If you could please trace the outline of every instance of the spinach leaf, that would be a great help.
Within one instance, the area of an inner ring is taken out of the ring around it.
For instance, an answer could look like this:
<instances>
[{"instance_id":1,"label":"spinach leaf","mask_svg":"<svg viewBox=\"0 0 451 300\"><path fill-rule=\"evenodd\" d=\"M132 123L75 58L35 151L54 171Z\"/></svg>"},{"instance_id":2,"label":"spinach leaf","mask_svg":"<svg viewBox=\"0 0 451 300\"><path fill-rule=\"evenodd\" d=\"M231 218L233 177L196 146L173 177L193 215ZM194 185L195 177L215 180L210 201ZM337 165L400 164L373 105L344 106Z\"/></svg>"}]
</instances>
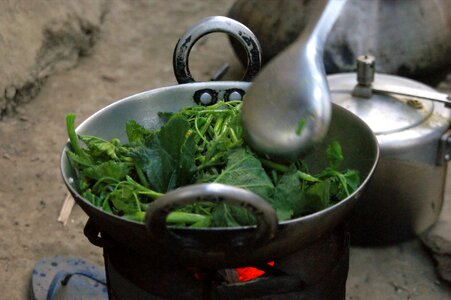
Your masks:
<instances>
[{"instance_id":1,"label":"spinach leaf","mask_svg":"<svg viewBox=\"0 0 451 300\"><path fill-rule=\"evenodd\" d=\"M347 197L358 188L360 182L359 173L355 170L346 170L343 172L339 171L338 169L341 164L343 160L342 148L338 142L334 141L327 146L326 153L326 158L328 163L328 167L327 167L316 176L317 177L328 181L330 185L329 188L329 200L330 204L335 203Z\"/></svg>"},{"instance_id":2,"label":"spinach leaf","mask_svg":"<svg viewBox=\"0 0 451 300\"><path fill-rule=\"evenodd\" d=\"M331 184L329 180L323 180L325 181L318 182L306 189L305 194L304 200L302 204L302 213L303 215L319 211L326 208L330 206L330 190Z\"/></svg>"},{"instance_id":3,"label":"spinach leaf","mask_svg":"<svg viewBox=\"0 0 451 300\"><path fill-rule=\"evenodd\" d=\"M104 160L108 160L108 157L113 159L118 160L118 152L127 152L127 150L121 146L121 143L116 138L111 141L107 141L98 137L86 135L78 136L84 142L88 148L88 152L92 157Z\"/></svg>"},{"instance_id":4,"label":"spinach leaf","mask_svg":"<svg viewBox=\"0 0 451 300\"><path fill-rule=\"evenodd\" d=\"M340 145L337 141L332 141L328 146L326 150L326 157L328 164L329 167L333 169L338 169L343 160L343 158L342 149Z\"/></svg>"},{"instance_id":5,"label":"spinach leaf","mask_svg":"<svg viewBox=\"0 0 451 300\"><path fill-rule=\"evenodd\" d=\"M100 165L93 165L84 169L80 172L82 176L96 181L101 180L105 178L110 178L117 181L124 179L130 171L130 166L128 163L122 162L107 161L99 164Z\"/></svg>"},{"instance_id":6,"label":"spinach leaf","mask_svg":"<svg viewBox=\"0 0 451 300\"><path fill-rule=\"evenodd\" d=\"M226 184L245 189L253 192L265 199L269 199L273 192L274 186L270 179L263 168L260 161L256 158L245 148L242 147L232 151L228 156L228 161L226 166L222 172L214 178L214 182Z\"/></svg>"},{"instance_id":7,"label":"spinach leaf","mask_svg":"<svg viewBox=\"0 0 451 300\"><path fill-rule=\"evenodd\" d=\"M128 139L130 143L136 143L143 144L144 142L148 136L152 135L152 131L150 131L144 128L144 127L134 120L129 120L126 124L126 132Z\"/></svg>"},{"instance_id":8,"label":"spinach leaf","mask_svg":"<svg viewBox=\"0 0 451 300\"><path fill-rule=\"evenodd\" d=\"M113 205L115 213L121 215L134 215L139 212L141 212L140 204L136 194L133 189L133 188L127 185L128 186L119 186L120 188L115 189L109 194L108 201Z\"/></svg>"},{"instance_id":9,"label":"spinach leaf","mask_svg":"<svg viewBox=\"0 0 451 300\"><path fill-rule=\"evenodd\" d=\"M95 195L95 194L88 190L86 190L81 194L83 198L87 200L92 203L92 204L96 206L100 206L101 204L101 198Z\"/></svg>"},{"instance_id":10,"label":"spinach leaf","mask_svg":"<svg viewBox=\"0 0 451 300\"><path fill-rule=\"evenodd\" d=\"M69 150L67 150L66 153L72 164L76 164L78 168L87 167L89 167L93 165L93 163L89 156L85 155L81 155L77 154L76 153Z\"/></svg>"},{"instance_id":11,"label":"spinach leaf","mask_svg":"<svg viewBox=\"0 0 451 300\"><path fill-rule=\"evenodd\" d=\"M157 133L149 138L144 145L130 150L130 154L134 159L137 165L145 175L148 183L153 190L164 193L169 191L177 187L189 184L192 180L195 169L196 170L194 161L195 149L193 139L188 133L190 127L188 122L183 117L173 117Z\"/></svg>"},{"instance_id":12,"label":"spinach leaf","mask_svg":"<svg viewBox=\"0 0 451 300\"><path fill-rule=\"evenodd\" d=\"M339 185L338 190L336 194L335 201L339 201L347 197L354 191L357 189L360 183L360 178L358 172L355 170L346 170L345 173L341 173L336 175L338 179L339 183Z\"/></svg>"},{"instance_id":13,"label":"spinach leaf","mask_svg":"<svg viewBox=\"0 0 451 300\"><path fill-rule=\"evenodd\" d=\"M274 187L270 179L265 172L259 160L256 158L244 148L239 148L232 151L228 156L228 161L226 166L222 172L215 176L209 176L208 180L213 182L231 185L248 190L255 193L265 199L270 199L273 193ZM212 212L212 226L226 227L255 224L255 219L253 215L243 208L231 205L221 203L214 208Z\"/></svg>"},{"instance_id":14,"label":"spinach leaf","mask_svg":"<svg viewBox=\"0 0 451 300\"><path fill-rule=\"evenodd\" d=\"M302 208L303 192L301 189L301 182L296 169L292 167L289 171L284 174L279 180L275 188L273 200L272 198L270 202L275 209L279 220L280 221L291 219L294 215L298 215L302 212Z\"/></svg>"},{"instance_id":15,"label":"spinach leaf","mask_svg":"<svg viewBox=\"0 0 451 300\"><path fill-rule=\"evenodd\" d=\"M359 173L357 170L351 169L353 170L348 170L343 174L346 180L347 185L350 191L352 192L356 190L359 186L361 182L360 178Z\"/></svg>"},{"instance_id":16,"label":"spinach leaf","mask_svg":"<svg viewBox=\"0 0 451 300\"><path fill-rule=\"evenodd\" d=\"M331 199L335 202L339 201L349 196L353 192L357 189L360 183L360 178L358 172L355 170L347 170L343 173L334 169L330 168L326 168L320 174L316 175L323 180L328 180L331 184Z\"/></svg>"},{"instance_id":17,"label":"spinach leaf","mask_svg":"<svg viewBox=\"0 0 451 300\"><path fill-rule=\"evenodd\" d=\"M247 211L246 209L232 205L228 205L223 203L219 203L213 210L211 215L212 219L212 226L219 227L235 227L239 226L252 225L256 223L255 219L252 214Z\"/></svg>"}]
</instances>

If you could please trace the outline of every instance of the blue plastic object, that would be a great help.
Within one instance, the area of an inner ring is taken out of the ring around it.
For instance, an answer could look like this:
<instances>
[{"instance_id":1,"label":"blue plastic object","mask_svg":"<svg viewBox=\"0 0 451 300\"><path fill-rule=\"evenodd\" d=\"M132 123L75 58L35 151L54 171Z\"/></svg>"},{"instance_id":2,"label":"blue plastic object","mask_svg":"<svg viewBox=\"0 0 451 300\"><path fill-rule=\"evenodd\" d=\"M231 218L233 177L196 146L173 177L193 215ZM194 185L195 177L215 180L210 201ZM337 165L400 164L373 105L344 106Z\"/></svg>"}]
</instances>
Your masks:
<instances>
[{"instance_id":1,"label":"blue plastic object","mask_svg":"<svg viewBox=\"0 0 451 300\"><path fill-rule=\"evenodd\" d=\"M72 299L92 299L107 300L108 296L105 273L104 269L92 263L82 259L74 257L62 256L55 256L42 259L38 262L32 272L31 285L31 299L35 300Z\"/></svg>"}]
</instances>

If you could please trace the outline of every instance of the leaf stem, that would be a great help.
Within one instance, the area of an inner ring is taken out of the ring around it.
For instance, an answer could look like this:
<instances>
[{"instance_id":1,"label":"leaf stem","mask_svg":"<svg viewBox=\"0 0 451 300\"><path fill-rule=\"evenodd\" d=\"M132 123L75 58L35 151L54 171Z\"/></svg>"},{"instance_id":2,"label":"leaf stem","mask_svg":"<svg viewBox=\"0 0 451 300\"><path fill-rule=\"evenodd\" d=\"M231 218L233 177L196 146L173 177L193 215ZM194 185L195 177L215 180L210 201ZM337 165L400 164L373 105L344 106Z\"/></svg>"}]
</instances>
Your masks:
<instances>
[{"instance_id":1,"label":"leaf stem","mask_svg":"<svg viewBox=\"0 0 451 300\"><path fill-rule=\"evenodd\" d=\"M321 180L307 173L303 172L299 170L298 169L297 173L300 179L311 182L318 182Z\"/></svg>"},{"instance_id":2,"label":"leaf stem","mask_svg":"<svg viewBox=\"0 0 451 300\"><path fill-rule=\"evenodd\" d=\"M125 183L127 183L133 186L137 189L139 194L145 195L149 196L153 200L165 194L161 193L152 190L142 185L135 181L129 176L127 174Z\"/></svg>"},{"instance_id":3,"label":"leaf stem","mask_svg":"<svg viewBox=\"0 0 451 300\"><path fill-rule=\"evenodd\" d=\"M138 164L135 163L135 168L139 179L144 186L149 186L149 184L142 170L138 165Z\"/></svg>"},{"instance_id":4,"label":"leaf stem","mask_svg":"<svg viewBox=\"0 0 451 300\"><path fill-rule=\"evenodd\" d=\"M76 118L75 114L71 113L68 113L66 117L66 127L70 142L74 152L78 155L82 157L86 157L86 155L83 151L79 144L78 139L78 137L75 131L75 118Z\"/></svg>"},{"instance_id":5,"label":"leaf stem","mask_svg":"<svg viewBox=\"0 0 451 300\"><path fill-rule=\"evenodd\" d=\"M262 164L262 165L280 172L287 172L289 171L289 167L285 165L268 160L267 159L259 158L259 159Z\"/></svg>"},{"instance_id":6,"label":"leaf stem","mask_svg":"<svg viewBox=\"0 0 451 300\"><path fill-rule=\"evenodd\" d=\"M181 223L192 224L197 223L203 221L209 217L203 215L191 213L177 211L173 211L175 212L172 212L167 216L166 221L168 223Z\"/></svg>"}]
</instances>

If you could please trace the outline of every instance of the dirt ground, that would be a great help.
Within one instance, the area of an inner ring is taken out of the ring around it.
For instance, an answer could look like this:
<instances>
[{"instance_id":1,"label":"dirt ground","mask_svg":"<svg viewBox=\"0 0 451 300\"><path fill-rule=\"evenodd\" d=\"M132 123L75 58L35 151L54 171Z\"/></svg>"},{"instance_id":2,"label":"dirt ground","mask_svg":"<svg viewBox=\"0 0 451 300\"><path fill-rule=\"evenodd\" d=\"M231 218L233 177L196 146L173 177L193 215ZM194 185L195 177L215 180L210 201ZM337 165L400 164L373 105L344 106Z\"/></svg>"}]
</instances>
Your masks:
<instances>
[{"instance_id":1,"label":"dirt ground","mask_svg":"<svg viewBox=\"0 0 451 300\"><path fill-rule=\"evenodd\" d=\"M55 255L69 255L81 257L102 265L101 249L89 243L82 233L87 217L77 205L73 211L69 222L66 227L56 221L67 192L60 175L59 162L62 148L67 138L65 130L65 115L69 112L77 113L77 124L103 107L126 96L149 89L176 84L172 69L172 51L180 35L190 26L205 17L213 15L225 15L234 1L182 0L170 2L162 0L142 1L112 0L101 30L100 38L88 56L81 59L76 67L49 77L38 96L30 102L19 107L16 115L7 117L0 121L0 168L2 177L0 183L0 299L24 299L28 297L30 274L36 262L43 257ZM346 299L451 299L451 287L436 276L433 260L417 239L396 246L380 248L352 248ZM190 65L196 79L205 80L223 63L231 64L230 78L237 79L242 71L224 35L215 34L200 43L193 52ZM447 192L444 214L451 215L450 203L451 193Z\"/></svg>"}]
</instances>

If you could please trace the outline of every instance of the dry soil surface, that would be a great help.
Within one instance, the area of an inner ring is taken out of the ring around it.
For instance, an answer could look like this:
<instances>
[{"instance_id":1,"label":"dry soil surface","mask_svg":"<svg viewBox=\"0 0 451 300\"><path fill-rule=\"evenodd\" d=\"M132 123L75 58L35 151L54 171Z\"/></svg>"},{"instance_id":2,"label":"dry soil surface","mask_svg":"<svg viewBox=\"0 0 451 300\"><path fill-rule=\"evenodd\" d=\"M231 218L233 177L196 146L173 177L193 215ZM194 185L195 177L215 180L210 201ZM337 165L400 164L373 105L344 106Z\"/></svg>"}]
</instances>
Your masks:
<instances>
[{"instance_id":1,"label":"dry soil surface","mask_svg":"<svg viewBox=\"0 0 451 300\"><path fill-rule=\"evenodd\" d=\"M76 67L49 77L38 96L30 102L19 107L17 113L0 121L0 224L0 299L24 299L28 297L30 275L34 265L42 257L56 255L70 255L82 257L98 264L103 265L101 249L89 243L82 233L87 217L76 205L66 227L56 221L67 191L60 177L59 162L62 148L67 139L64 122L67 112L77 113L77 124L103 107L121 98L146 90L176 84L172 69L172 51L180 35L189 27L204 17L215 15L225 15L234 1L182 0L178 1L148 0L136 1L114 0L109 3L110 8L104 20L98 41L88 56L81 59ZM347 299L451 299L451 287L438 278L434 269L434 261L417 239L396 246L373 249L352 248L347 294ZM230 77L238 80L242 70L225 37L220 34L215 34L201 41L193 52L190 65L196 78L206 80L225 61L231 65ZM444 213L451 214L447 205Z\"/></svg>"}]
</instances>

